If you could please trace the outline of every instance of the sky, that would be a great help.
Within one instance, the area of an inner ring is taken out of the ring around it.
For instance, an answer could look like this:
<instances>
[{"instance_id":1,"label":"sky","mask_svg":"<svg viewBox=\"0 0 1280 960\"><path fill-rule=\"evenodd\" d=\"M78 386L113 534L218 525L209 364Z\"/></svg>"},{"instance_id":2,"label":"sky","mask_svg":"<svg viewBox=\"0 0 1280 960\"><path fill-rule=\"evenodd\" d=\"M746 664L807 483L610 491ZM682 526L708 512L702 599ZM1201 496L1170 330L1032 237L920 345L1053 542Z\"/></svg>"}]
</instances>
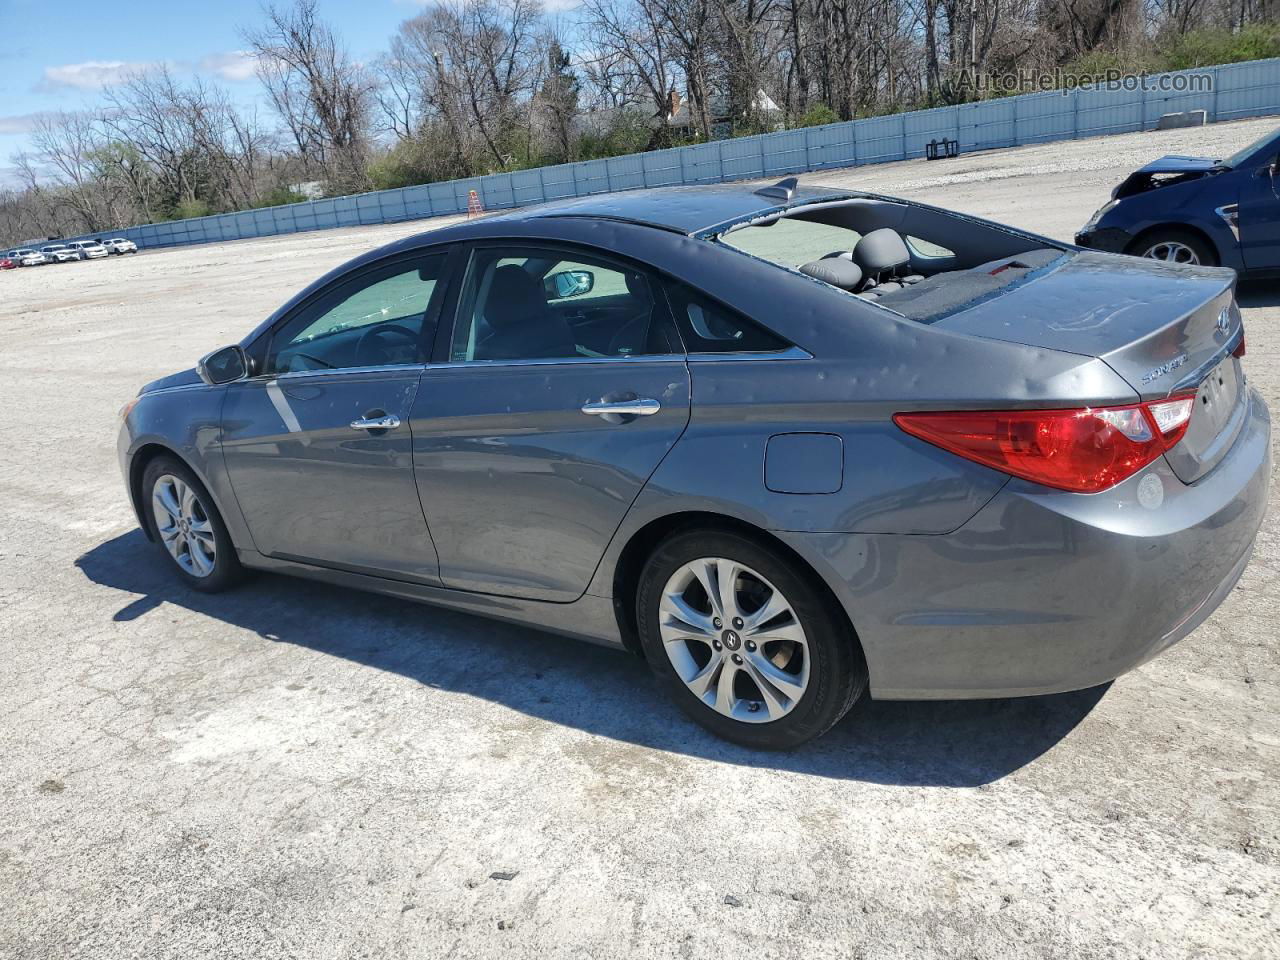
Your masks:
<instances>
[{"instance_id":1,"label":"sky","mask_svg":"<svg viewBox=\"0 0 1280 960\"><path fill-rule=\"evenodd\" d=\"M28 147L32 121L42 112L82 109L100 100L103 85L125 72L151 64L166 63L180 76L200 75L223 84L238 102L247 103L261 97L251 64L240 52L245 47L238 28L262 22L260 0L215 0L206 3L189 0L0 0L0 157L0 182L12 182L11 155ZM320 10L357 60L371 61L384 50L399 23L417 14L424 4L408 0L321 0Z\"/></svg>"}]
</instances>

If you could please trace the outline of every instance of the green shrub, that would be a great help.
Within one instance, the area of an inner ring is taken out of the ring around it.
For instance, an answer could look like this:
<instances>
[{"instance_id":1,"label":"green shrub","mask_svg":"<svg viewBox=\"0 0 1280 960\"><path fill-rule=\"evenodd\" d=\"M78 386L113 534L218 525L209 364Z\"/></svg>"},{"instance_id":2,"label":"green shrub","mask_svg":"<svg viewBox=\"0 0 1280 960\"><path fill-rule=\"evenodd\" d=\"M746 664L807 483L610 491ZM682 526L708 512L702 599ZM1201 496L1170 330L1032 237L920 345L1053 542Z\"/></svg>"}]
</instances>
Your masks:
<instances>
[{"instance_id":1,"label":"green shrub","mask_svg":"<svg viewBox=\"0 0 1280 960\"><path fill-rule=\"evenodd\" d=\"M839 122L840 118L838 114L824 103L817 103L810 106L802 116L795 123L795 127L808 127L819 126Z\"/></svg>"},{"instance_id":2,"label":"green shrub","mask_svg":"<svg viewBox=\"0 0 1280 960\"><path fill-rule=\"evenodd\" d=\"M191 219L210 215L213 211L209 203L200 199L183 200L176 204L172 211L171 216L167 219L176 220Z\"/></svg>"},{"instance_id":3,"label":"green shrub","mask_svg":"<svg viewBox=\"0 0 1280 960\"><path fill-rule=\"evenodd\" d=\"M1201 29L1178 35L1162 38L1158 58L1160 70L1177 70L1276 57L1280 55L1280 24L1255 24L1236 31L1221 29Z\"/></svg>"},{"instance_id":4,"label":"green shrub","mask_svg":"<svg viewBox=\"0 0 1280 960\"><path fill-rule=\"evenodd\" d=\"M283 185L278 185L262 195L258 202L254 204L254 208L263 208L284 205L306 201L306 196Z\"/></svg>"}]
</instances>

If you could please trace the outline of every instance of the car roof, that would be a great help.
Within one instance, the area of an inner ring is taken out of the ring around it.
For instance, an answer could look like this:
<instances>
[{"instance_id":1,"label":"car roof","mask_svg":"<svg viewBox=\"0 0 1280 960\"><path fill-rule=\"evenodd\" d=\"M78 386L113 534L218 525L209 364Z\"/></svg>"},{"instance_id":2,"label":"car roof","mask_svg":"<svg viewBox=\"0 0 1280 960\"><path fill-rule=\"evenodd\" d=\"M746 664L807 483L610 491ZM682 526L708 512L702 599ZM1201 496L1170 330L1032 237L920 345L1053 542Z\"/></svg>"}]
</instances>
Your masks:
<instances>
[{"instance_id":1,"label":"car roof","mask_svg":"<svg viewBox=\"0 0 1280 960\"><path fill-rule=\"evenodd\" d=\"M655 227L691 236L711 234L730 225L806 204L845 199L860 195L853 192L818 186L798 186L792 178L773 187L762 188L754 184L728 184L640 189L557 201L489 218L489 222L558 217L580 217L618 220Z\"/></svg>"}]
</instances>

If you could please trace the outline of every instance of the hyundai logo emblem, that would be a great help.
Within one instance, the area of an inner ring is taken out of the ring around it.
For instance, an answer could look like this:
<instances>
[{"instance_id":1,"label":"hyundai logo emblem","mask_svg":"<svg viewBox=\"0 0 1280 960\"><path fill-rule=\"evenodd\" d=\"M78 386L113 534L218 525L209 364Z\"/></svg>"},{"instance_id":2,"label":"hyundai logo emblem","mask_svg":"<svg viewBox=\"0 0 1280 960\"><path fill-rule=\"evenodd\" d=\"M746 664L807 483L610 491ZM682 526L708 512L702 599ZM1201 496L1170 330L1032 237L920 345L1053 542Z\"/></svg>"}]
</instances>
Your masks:
<instances>
[{"instance_id":1,"label":"hyundai logo emblem","mask_svg":"<svg viewBox=\"0 0 1280 960\"><path fill-rule=\"evenodd\" d=\"M1216 325L1218 332L1225 335L1229 330L1230 326L1230 315L1228 307L1224 307L1220 312L1217 318Z\"/></svg>"}]
</instances>

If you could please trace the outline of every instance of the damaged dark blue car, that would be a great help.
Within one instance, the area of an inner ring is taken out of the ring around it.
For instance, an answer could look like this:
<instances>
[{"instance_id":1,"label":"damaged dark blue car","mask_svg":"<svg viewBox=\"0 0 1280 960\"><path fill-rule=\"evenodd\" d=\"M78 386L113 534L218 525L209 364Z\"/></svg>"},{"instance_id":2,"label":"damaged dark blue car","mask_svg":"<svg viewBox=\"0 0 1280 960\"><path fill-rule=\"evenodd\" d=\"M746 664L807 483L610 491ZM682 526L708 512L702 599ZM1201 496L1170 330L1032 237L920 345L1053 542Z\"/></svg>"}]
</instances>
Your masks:
<instances>
[{"instance_id":1,"label":"damaged dark blue car","mask_svg":"<svg viewBox=\"0 0 1280 960\"><path fill-rule=\"evenodd\" d=\"M1166 156L1135 171L1113 190L1111 200L1096 212L1075 237L1077 245L1115 253L1123 253L1180 263L1230 267L1248 276L1280 276L1280 129L1268 134L1227 159Z\"/></svg>"}]
</instances>

